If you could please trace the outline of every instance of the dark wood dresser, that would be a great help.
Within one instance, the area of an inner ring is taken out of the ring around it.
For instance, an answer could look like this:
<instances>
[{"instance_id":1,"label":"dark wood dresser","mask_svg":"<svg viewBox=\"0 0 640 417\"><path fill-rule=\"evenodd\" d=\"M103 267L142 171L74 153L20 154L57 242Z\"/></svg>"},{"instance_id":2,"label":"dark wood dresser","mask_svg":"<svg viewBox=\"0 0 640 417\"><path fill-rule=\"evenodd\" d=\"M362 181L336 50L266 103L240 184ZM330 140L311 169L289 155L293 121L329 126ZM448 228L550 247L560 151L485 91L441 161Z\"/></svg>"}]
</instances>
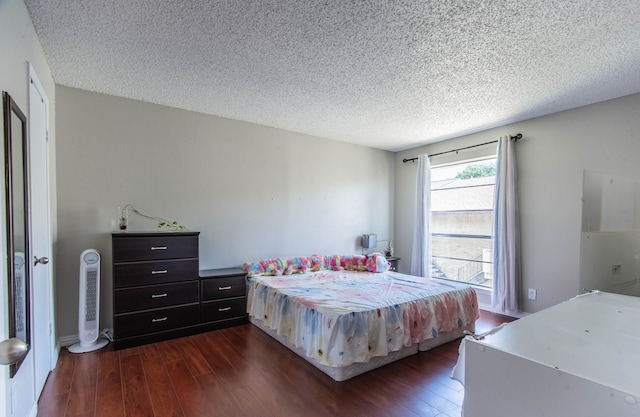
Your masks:
<instances>
[{"instance_id":1,"label":"dark wood dresser","mask_svg":"<svg viewBox=\"0 0 640 417\"><path fill-rule=\"evenodd\" d=\"M112 232L113 268L113 307L114 349L120 349L240 324L247 323L245 272L239 269L231 268L199 272L199 232Z\"/></svg>"},{"instance_id":2,"label":"dark wood dresser","mask_svg":"<svg viewBox=\"0 0 640 417\"><path fill-rule=\"evenodd\" d=\"M114 348L118 349L161 340L189 333L190 327L199 325L199 249L198 240L199 232L127 232L112 234L113 264L113 302Z\"/></svg>"}]
</instances>

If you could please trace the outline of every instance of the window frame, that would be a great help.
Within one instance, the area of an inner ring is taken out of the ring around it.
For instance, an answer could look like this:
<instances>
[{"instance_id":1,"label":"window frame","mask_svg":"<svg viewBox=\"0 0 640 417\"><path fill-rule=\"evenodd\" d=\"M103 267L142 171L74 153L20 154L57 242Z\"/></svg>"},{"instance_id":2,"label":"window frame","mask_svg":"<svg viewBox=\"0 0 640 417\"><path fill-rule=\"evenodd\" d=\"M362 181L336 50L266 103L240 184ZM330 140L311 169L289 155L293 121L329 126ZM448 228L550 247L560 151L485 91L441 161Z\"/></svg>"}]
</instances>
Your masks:
<instances>
[{"instance_id":1,"label":"window frame","mask_svg":"<svg viewBox=\"0 0 640 417\"><path fill-rule=\"evenodd\" d=\"M480 164L485 161L493 161L497 166L497 153L491 153L486 155L473 158L457 160L439 164L433 164L430 168L432 175L434 170L449 166L465 165ZM490 235L482 234L470 234L433 232L433 226L430 228L430 238L436 237L453 238L472 238L493 240L493 223L491 229L492 233ZM448 278L436 277L432 277L433 279L440 280L444 282L460 282L474 287L484 292L491 293L493 289L492 286L482 285L475 283ZM432 262L434 258L449 259L471 262L477 262L490 265L493 271L493 258L489 261L475 261L472 259L432 255ZM432 206L430 214L432 225L433 225L432 218L433 213L479 212L484 212L488 210L477 209L461 210L441 210L434 212ZM492 216L492 220L495 214L495 199L493 198L493 202L491 210ZM446 187L436 190L439 191L451 189L460 187ZM470 186L464 188L469 188L485 186L480 184ZM495 180L493 184L495 195ZM434 191L430 186L430 193ZM431 181L433 184L433 176L431 176ZM431 199L433 200L433 195L431 193ZM433 250L433 243L431 245Z\"/></svg>"}]
</instances>

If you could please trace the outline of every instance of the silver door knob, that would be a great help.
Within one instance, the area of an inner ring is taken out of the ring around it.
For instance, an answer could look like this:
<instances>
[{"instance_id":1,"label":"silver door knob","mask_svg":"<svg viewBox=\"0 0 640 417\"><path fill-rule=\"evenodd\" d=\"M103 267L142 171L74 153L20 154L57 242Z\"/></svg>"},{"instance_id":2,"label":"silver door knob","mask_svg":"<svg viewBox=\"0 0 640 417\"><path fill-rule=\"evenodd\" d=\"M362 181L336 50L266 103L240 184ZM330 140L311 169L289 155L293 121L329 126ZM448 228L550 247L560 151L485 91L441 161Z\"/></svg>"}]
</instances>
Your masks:
<instances>
[{"instance_id":1,"label":"silver door knob","mask_svg":"<svg viewBox=\"0 0 640 417\"><path fill-rule=\"evenodd\" d=\"M34 256L34 266L36 266L38 264L43 264L43 265L48 263L49 262L49 258L45 257L38 258L37 256Z\"/></svg>"},{"instance_id":2,"label":"silver door knob","mask_svg":"<svg viewBox=\"0 0 640 417\"><path fill-rule=\"evenodd\" d=\"M0 342L0 364L5 365L10 365L14 364L18 362L24 358L28 352L29 348L27 344L20 339L16 338L10 338Z\"/></svg>"}]
</instances>

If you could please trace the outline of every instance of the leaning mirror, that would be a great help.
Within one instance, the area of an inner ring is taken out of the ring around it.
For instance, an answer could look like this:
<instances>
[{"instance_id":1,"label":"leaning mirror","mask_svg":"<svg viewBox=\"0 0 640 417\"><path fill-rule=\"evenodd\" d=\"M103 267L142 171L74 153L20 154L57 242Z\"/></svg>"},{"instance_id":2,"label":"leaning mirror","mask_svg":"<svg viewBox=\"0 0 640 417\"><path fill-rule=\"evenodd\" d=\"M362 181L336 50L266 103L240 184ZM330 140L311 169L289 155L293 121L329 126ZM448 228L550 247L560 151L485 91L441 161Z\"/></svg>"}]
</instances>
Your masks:
<instances>
[{"instance_id":1,"label":"leaning mirror","mask_svg":"<svg viewBox=\"0 0 640 417\"><path fill-rule=\"evenodd\" d=\"M4 141L5 173L6 225L7 268L9 319L9 337L22 342L24 352L16 363L12 364L10 370L11 378L15 375L28 351L30 344L30 310L29 299L30 266L28 262L30 258L28 210L28 150L26 117L8 93L3 92Z\"/></svg>"}]
</instances>

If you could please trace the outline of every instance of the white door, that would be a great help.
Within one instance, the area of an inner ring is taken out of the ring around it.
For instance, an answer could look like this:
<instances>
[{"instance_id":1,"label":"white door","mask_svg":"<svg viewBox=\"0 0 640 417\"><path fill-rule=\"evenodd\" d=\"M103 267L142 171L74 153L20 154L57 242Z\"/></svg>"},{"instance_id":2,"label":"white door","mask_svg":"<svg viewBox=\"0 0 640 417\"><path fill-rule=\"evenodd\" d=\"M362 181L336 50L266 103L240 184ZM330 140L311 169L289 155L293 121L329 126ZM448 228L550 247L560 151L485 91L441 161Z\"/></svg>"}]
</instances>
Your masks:
<instances>
[{"instance_id":1,"label":"white door","mask_svg":"<svg viewBox=\"0 0 640 417\"><path fill-rule=\"evenodd\" d=\"M31 253L41 261L30 265L35 265L32 271L32 326L33 332L32 345L34 353L35 367L35 395L38 399L50 371L54 368L56 358L53 327L52 295L53 291L51 268L52 264L46 261L51 258L50 214L48 174L49 170L48 147L48 99L32 67L30 65L30 100L29 105L31 194Z\"/></svg>"},{"instance_id":2,"label":"white door","mask_svg":"<svg viewBox=\"0 0 640 417\"><path fill-rule=\"evenodd\" d=\"M23 417L35 416L37 409L37 401L50 370L54 367L57 356L53 332L53 314L51 266L44 258L50 258L51 250L48 174L49 167L47 131L48 127L48 100L33 68L29 64L29 108L27 113L28 137L29 144L30 184L29 194L31 208L30 253L41 260L35 265L33 259L26 260L25 267L30 268L31 348L14 377L9 379L9 367L4 366L0 368L0 416ZM9 335L6 325L9 308L7 304L7 267L5 258L0 273L0 340L4 340ZM0 246L1 253L6 253L6 244L2 238ZM1 218L2 225L0 229L4 229L4 218Z\"/></svg>"},{"instance_id":3,"label":"white door","mask_svg":"<svg viewBox=\"0 0 640 417\"><path fill-rule=\"evenodd\" d=\"M15 333L11 335L31 344L31 348L19 364L19 368L3 366L3 380L5 400L3 414L14 417L23 417L34 415L36 404L34 377L34 359L31 306L33 301L31 289L32 284L29 236L29 207L24 197L29 195L28 182L29 174L26 169L28 150L28 115L25 104L16 103L10 96L3 93L3 102L10 107L4 123L11 122L9 141L3 141L4 148L2 153L5 157L4 165L11 168L4 177L5 190L10 196L4 203L5 214L11 212L11 228L4 220L9 216L3 216L2 227L10 233L3 234L3 285L10 281L12 285L7 287L14 299L13 307L3 310L3 315L8 316ZM16 277L14 282L7 274L9 264ZM2 362L7 363L10 358L4 357ZM8 297L2 302L6 307ZM8 250L14 252L6 256Z\"/></svg>"}]
</instances>

